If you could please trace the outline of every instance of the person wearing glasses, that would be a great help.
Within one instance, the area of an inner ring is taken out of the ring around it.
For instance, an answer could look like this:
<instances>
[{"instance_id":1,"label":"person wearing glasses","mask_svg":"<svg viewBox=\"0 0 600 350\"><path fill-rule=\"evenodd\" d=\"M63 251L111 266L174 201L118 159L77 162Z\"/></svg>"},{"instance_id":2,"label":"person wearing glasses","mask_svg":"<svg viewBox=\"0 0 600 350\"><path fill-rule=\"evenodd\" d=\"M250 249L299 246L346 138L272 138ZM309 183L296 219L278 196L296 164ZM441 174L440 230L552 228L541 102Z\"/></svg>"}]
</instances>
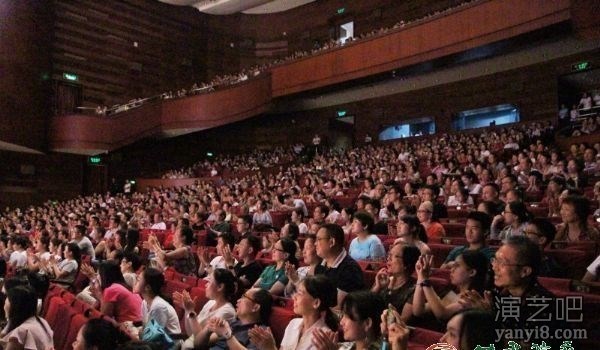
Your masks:
<instances>
[{"instance_id":1,"label":"person wearing glasses","mask_svg":"<svg viewBox=\"0 0 600 350\"><path fill-rule=\"evenodd\" d=\"M555 309L550 307L543 309L535 306L533 300L546 300L554 306L556 296L539 284L538 279L542 258L539 246L525 236L513 236L508 238L498 250L492 260L493 279L495 290L484 292L483 296L474 290L462 294L459 302L466 308L482 308L490 310L500 315L506 307L518 308L520 317L499 317L497 328L508 329L531 329L538 327L547 326L551 335L555 329L567 327L563 322L559 322L553 313ZM524 348L528 348L532 345L524 339L511 339ZM551 338L545 341L554 348L560 347ZM508 339L503 339L500 348L506 348Z\"/></svg>"},{"instance_id":2,"label":"person wearing glasses","mask_svg":"<svg viewBox=\"0 0 600 350\"><path fill-rule=\"evenodd\" d=\"M272 259L274 260L275 264L266 267L263 271L258 280L254 283L253 287L264 289L270 292L272 295L277 296L283 295L286 286L288 282L288 277L286 276L285 267L286 262L288 262L296 267L298 266L298 261L295 255L296 251L296 246L295 242L287 238L283 238L276 242L272 251Z\"/></svg>"},{"instance_id":3,"label":"person wearing glasses","mask_svg":"<svg viewBox=\"0 0 600 350\"><path fill-rule=\"evenodd\" d=\"M540 269L539 276L544 277L562 278L566 277L564 269L558 264L554 258L545 254L545 250L553 241L556 235L556 228L548 219L542 218L534 218L529 223L523 232L526 237L539 246L542 256L542 261Z\"/></svg>"},{"instance_id":4,"label":"person wearing glasses","mask_svg":"<svg viewBox=\"0 0 600 350\"><path fill-rule=\"evenodd\" d=\"M265 290L258 288L252 288L245 292L238 300L236 306L236 311L237 317L229 322L221 317L214 317L209 320L206 327L195 338L194 344L196 348L215 350L221 350L230 349L234 350L251 349L257 349L254 345L250 343L249 330L255 327L264 327L268 322L271 311L273 300L270 294Z\"/></svg>"},{"instance_id":5,"label":"person wearing glasses","mask_svg":"<svg viewBox=\"0 0 600 350\"><path fill-rule=\"evenodd\" d=\"M523 235L523 231L527 225L528 221L533 217L527 209L524 203L520 201L511 201L505 207L502 215L497 215L493 220L491 226L491 238L496 239L503 240L513 236L519 236ZM500 229L503 224L504 226Z\"/></svg>"},{"instance_id":6,"label":"person wearing glasses","mask_svg":"<svg viewBox=\"0 0 600 350\"><path fill-rule=\"evenodd\" d=\"M391 303L397 310L401 310L401 317L406 323L412 315L412 301L416 280L412 275L415 271L415 265L419 258L420 253L417 247L400 243L393 246L390 250L387 260L387 265L377 272L374 284L371 289L372 292L377 293L383 297L386 305Z\"/></svg>"},{"instance_id":7,"label":"person wearing glasses","mask_svg":"<svg viewBox=\"0 0 600 350\"><path fill-rule=\"evenodd\" d=\"M316 272L317 275L322 274L326 276L337 288L337 305L340 306L346 294L358 290L364 289L365 285L362 271L357 262L348 255L344 246L344 231L339 225L333 224L324 224L318 231L315 240L315 246L317 255L323 259L321 264L325 270Z\"/></svg>"},{"instance_id":8,"label":"person wearing glasses","mask_svg":"<svg viewBox=\"0 0 600 350\"><path fill-rule=\"evenodd\" d=\"M433 221L433 204L429 201L425 201L419 205L417 212L417 216L422 225L425 227L426 232L429 239L438 239L445 236L445 230L443 226L438 222Z\"/></svg>"}]
</instances>

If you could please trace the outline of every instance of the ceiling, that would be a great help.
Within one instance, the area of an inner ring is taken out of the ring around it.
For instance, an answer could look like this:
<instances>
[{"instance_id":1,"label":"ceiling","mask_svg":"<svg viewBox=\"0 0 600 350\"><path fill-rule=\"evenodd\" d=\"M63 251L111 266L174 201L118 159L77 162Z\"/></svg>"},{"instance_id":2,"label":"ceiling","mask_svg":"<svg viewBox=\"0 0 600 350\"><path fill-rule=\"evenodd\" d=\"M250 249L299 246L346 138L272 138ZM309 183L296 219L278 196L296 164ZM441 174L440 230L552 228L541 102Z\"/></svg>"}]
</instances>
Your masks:
<instances>
[{"instance_id":1,"label":"ceiling","mask_svg":"<svg viewBox=\"0 0 600 350\"><path fill-rule=\"evenodd\" d=\"M204 13L215 15L228 15L242 12L246 14L266 14L286 11L315 1L317 0L158 0L165 3L178 6L192 6Z\"/></svg>"}]
</instances>

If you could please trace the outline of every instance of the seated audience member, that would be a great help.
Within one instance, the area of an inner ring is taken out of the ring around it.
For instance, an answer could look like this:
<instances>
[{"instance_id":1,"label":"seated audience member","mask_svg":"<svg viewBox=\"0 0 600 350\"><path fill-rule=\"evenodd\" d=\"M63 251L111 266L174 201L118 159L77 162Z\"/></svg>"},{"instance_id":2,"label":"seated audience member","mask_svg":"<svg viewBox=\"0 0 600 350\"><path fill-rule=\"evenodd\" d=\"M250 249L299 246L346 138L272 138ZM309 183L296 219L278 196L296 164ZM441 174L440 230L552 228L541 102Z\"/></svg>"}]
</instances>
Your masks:
<instances>
[{"instance_id":1,"label":"seated audience member","mask_svg":"<svg viewBox=\"0 0 600 350\"><path fill-rule=\"evenodd\" d=\"M343 349L382 349L382 341L380 323L380 316L386 307L384 300L380 295L367 291L356 291L348 294L342 304L342 317L340 321L340 327L343 332L345 343L335 344L336 332L319 329L314 331L313 338L313 345L318 350Z\"/></svg>"},{"instance_id":2,"label":"seated audience member","mask_svg":"<svg viewBox=\"0 0 600 350\"><path fill-rule=\"evenodd\" d=\"M137 282L138 278L136 271L138 271L142 265L141 259L137 254L131 253L127 253L123 255L120 261L120 268L126 283L130 288L134 288Z\"/></svg>"},{"instance_id":3,"label":"seated audience member","mask_svg":"<svg viewBox=\"0 0 600 350\"><path fill-rule=\"evenodd\" d=\"M421 194L421 198L423 202L428 201L433 203L432 221L436 221L442 218L447 218L448 214L446 205L438 202L438 197L441 190L435 185L427 185L422 188Z\"/></svg>"},{"instance_id":4,"label":"seated audience member","mask_svg":"<svg viewBox=\"0 0 600 350\"><path fill-rule=\"evenodd\" d=\"M416 216L412 215L404 215L398 219L396 231L398 238L394 243L404 243L408 245L412 245L417 247L422 255L431 254L431 250L426 243L428 239L425 229Z\"/></svg>"},{"instance_id":5,"label":"seated audience member","mask_svg":"<svg viewBox=\"0 0 600 350\"><path fill-rule=\"evenodd\" d=\"M470 350L475 349L479 346L490 349L495 349L494 344L497 336L495 329L494 315L490 311L475 309L461 311L457 313L447 322L446 331L439 341L451 345L454 349L461 350ZM386 334L392 350L409 350L408 339L409 341L410 330L401 319L396 311L393 311L394 319L393 323L388 323L387 309L381 316L381 325L382 333Z\"/></svg>"},{"instance_id":6,"label":"seated audience member","mask_svg":"<svg viewBox=\"0 0 600 350\"><path fill-rule=\"evenodd\" d=\"M498 207L495 202L487 201L480 201L476 208L476 211L482 212L490 216L490 217L494 217L500 213L503 209L504 208L503 206L501 211L498 211Z\"/></svg>"},{"instance_id":7,"label":"seated audience member","mask_svg":"<svg viewBox=\"0 0 600 350\"><path fill-rule=\"evenodd\" d=\"M370 229L370 233L377 235L388 235L388 226L385 220L379 220L379 214L381 207L381 202L377 199L372 199L366 202L364 211L373 218L374 222ZM362 211L357 211L355 214ZM352 218L355 219L355 216Z\"/></svg>"},{"instance_id":8,"label":"seated audience member","mask_svg":"<svg viewBox=\"0 0 600 350\"><path fill-rule=\"evenodd\" d=\"M287 263L285 267L286 275L289 280L284 293L285 296L291 296L295 293L298 283L308 276L315 275L317 271L321 271L325 268L321 265L322 259L316 254L315 239L315 235L308 235L304 243L304 246L302 251L303 261L305 265L296 269L294 265Z\"/></svg>"},{"instance_id":9,"label":"seated audience member","mask_svg":"<svg viewBox=\"0 0 600 350\"><path fill-rule=\"evenodd\" d=\"M273 249L272 258L275 264L266 267L261 274L258 280L254 283L253 287L264 289L268 291L275 296L283 295L284 289L288 282L285 270L285 264L288 262L295 266L298 266L298 262L295 255L296 250L296 246L294 242L286 238L283 238L276 243Z\"/></svg>"},{"instance_id":10,"label":"seated audience member","mask_svg":"<svg viewBox=\"0 0 600 350\"><path fill-rule=\"evenodd\" d=\"M380 294L384 299L386 304L391 304L399 310L404 321L408 321L412 314L412 308L411 304L415 287L416 280L412 275L415 270L415 265L420 255L420 253L416 247L403 244L395 244L390 250L388 257L386 266L379 270L377 273L374 284L371 289L372 292Z\"/></svg>"},{"instance_id":11,"label":"seated audience member","mask_svg":"<svg viewBox=\"0 0 600 350\"><path fill-rule=\"evenodd\" d=\"M457 247L451 250L446 259L440 268L450 268L458 255L467 250L475 251L479 251L483 253L489 262L494 255L495 250L486 244L486 239L489 233L489 229L491 225L491 220L490 216L482 212L477 211L468 213L465 229L465 236L467 243L467 245Z\"/></svg>"},{"instance_id":12,"label":"seated audience member","mask_svg":"<svg viewBox=\"0 0 600 350\"><path fill-rule=\"evenodd\" d=\"M168 334L180 334L181 330L179 320L176 312L173 306L166 301L161 295L161 290L165 283L164 274L160 271L153 268L146 268L140 277L134 288L134 292L140 294L143 299L141 306L143 326L146 326L151 320L155 320Z\"/></svg>"},{"instance_id":13,"label":"seated audience member","mask_svg":"<svg viewBox=\"0 0 600 350\"><path fill-rule=\"evenodd\" d=\"M195 308L195 301L191 298L189 293L185 290L173 293L173 300L175 304L185 310L185 324L186 334L190 335L182 345L182 349L194 349L195 336L201 332L206 327L209 320L214 317L218 317L229 322L235 318L235 310L232 304L235 298L236 291L235 278L230 271L223 269L215 269L212 274L206 285L206 296L209 300L202 308L200 312L196 315Z\"/></svg>"},{"instance_id":14,"label":"seated audience member","mask_svg":"<svg viewBox=\"0 0 600 350\"><path fill-rule=\"evenodd\" d=\"M257 281L263 271L263 267L255 260L257 254L261 248L261 242L258 237L250 235L242 239L237 246L237 251L239 260L236 264L236 261L231 254L225 255L225 262L228 270L232 272L237 279L238 287L241 291L248 289Z\"/></svg>"},{"instance_id":15,"label":"seated audience member","mask_svg":"<svg viewBox=\"0 0 600 350\"><path fill-rule=\"evenodd\" d=\"M76 242L79 247L82 255L87 255L93 260L95 260L95 253L93 245L90 239L86 235L86 227L82 225L76 225L72 231L72 242Z\"/></svg>"},{"instance_id":16,"label":"seated audience member","mask_svg":"<svg viewBox=\"0 0 600 350\"><path fill-rule=\"evenodd\" d=\"M450 281L455 290L451 290L441 298L432 287L431 283L429 280L432 264L433 256L421 256L415 267L417 272L417 280L412 303L412 311L417 316L421 316L429 312L433 313L438 320L447 320L454 314L464 308L459 301L459 295L467 291L474 290L482 294L487 277L487 273L489 265L489 261L485 255L481 252L476 250L465 250L456 257L455 262L451 268Z\"/></svg>"},{"instance_id":17,"label":"seated audience member","mask_svg":"<svg viewBox=\"0 0 600 350\"><path fill-rule=\"evenodd\" d=\"M237 302L236 312L237 317L230 322L218 317L214 317L209 320L206 327L195 337L195 344L197 349L223 350L228 349L257 349L254 345L250 343L249 331L255 327L263 327L268 325L269 318L273 301L272 297L267 291L257 288L252 288L245 292Z\"/></svg>"},{"instance_id":18,"label":"seated audience member","mask_svg":"<svg viewBox=\"0 0 600 350\"><path fill-rule=\"evenodd\" d=\"M16 236L12 241L12 247L13 251L10 255L9 261L9 265L13 268L17 270L27 267L28 258L26 250L29 242L27 238L22 236Z\"/></svg>"},{"instance_id":19,"label":"seated audience member","mask_svg":"<svg viewBox=\"0 0 600 350\"><path fill-rule=\"evenodd\" d=\"M370 231L374 224L373 218L368 214L364 212L358 212L354 214L353 221L352 233L358 235L351 241L348 252L351 257L356 260L379 260L385 258L385 250L381 241L377 235L371 234Z\"/></svg>"},{"instance_id":20,"label":"seated audience member","mask_svg":"<svg viewBox=\"0 0 600 350\"><path fill-rule=\"evenodd\" d=\"M555 259L544 253L546 248L551 244L555 237L556 233L556 228L548 219L542 218L534 218L529 223L523 232L524 232L525 236L539 246L542 255L542 259L539 274L540 277L544 277L565 278L565 270L557 263Z\"/></svg>"},{"instance_id":21,"label":"seated audience member","mask_svg":"<svg viewBox=\"0 0 600 350\"><path fill-rule=\"evenodd\" d=\"M218 209L215 214L216 220L212 226L207 228L206 245L209 246L214 246L216 243L216 238L223 234L227 233L231 233L231 226L229 222L225 221L226 217L226 213L222 209Z\"/></svg>"},{"instance_id":22,"label":"seated audience member","mask_svg":"<svg viewBox=\"0 0 600 350\"><path fill-rule=\"evenodd\" d=\"M329 208L323 204L318 204L313 211L313 216L311 220L308 222L311 224L315 223L321 225L326 224L325 219L329 213Z\"/></svg>"},{"instance_id":23,"label":"seated audience member","mask_svg":"<svg viewBox=\"0 0 600 350\"><path fill-rule=\"evenodd\" d=\"M420 204L417 211L417 216L422 225L424 226L429 240L438 239L445 236L445 230L443 226L438 222L432 221L433 205L431 202L427 201Z\"/></svg>"},{"instance_id":24,"label":"seated audience member","mask_svg":"<svg viewBox=\"0 0 600 350\"><path fill-rule=\"evenodd\" d=\"M227 264L226 260L230 260L233 259L232 265L234 265L238 262L233 258L232 254L235 239L232 234L224 233L217 238L217 247L216 245L217 256L209 261L209 257L208 250L203 247L199 247L197 253L199 260L198 275L202 277L211 274L212 271L217 268L227 268Z\"/></svg>"},{"instance_id":25,"label":"seated audience member","mask_svg":"<svg viewBox=\"0 0 600 350\"><path fill-rule=\"evenodd\" d=\"M280 234L280 238L287 238L293 241L296 245L296 256L298 259L302 257L302 254L300 245L298 241L299 233L299 229L297 225L292 223L284 225L284 226L281 230Z\"/></svg>"},{"instance_id":26,"label":"seated audience member","mask_svg":"<svg viewBox=\"0 0 600 350\"><path fill-rule=\"evenodd\" d=\"M588 217L590 214L590 204L588 199L582 196L570 195L563 199L560 208L560 214L562 221L562 223L558 225L555 240L560 241L574 242L581 241L598 241L600 238L600 234L596 228L589 224Z\"/></svg>"},{"instance_id":27,"label":"seated audience member","mask_svg":"<svg viewBox=\"0 0 600 350\"><path fill-rule=\"evenodd\" d=\"M142 314L141 309L142 301L140 296L132 292L130 288L126 283L120 269L119 263L115 261L105 261L99 265L99 276L100 284L91 286L90 291L99 303L100 312L109 317L114 318L117 323L134 322L142 321Z\"/></svg>"},{"instance_id":28,"label":"seated audience member","mask_svg":"<svg viewBox=\"0 0 600 350\"><path fill-rule=\"evenodd\" d=\"M273 225L272 217L267 209L267 204L265 201L259 200L256 206L256 211L252 218L253 226L254 230L260 230L265 227L268 227Z\"/></svg>"},{"instance_id":29,"label":"seated audience member","mask_svg":"<svg viewBox=\"0 0 600 350\"><path fill-rule=\"evenodd\" d=\"M90 349L101 350L114 350L121 344L125 343L129 338L123 333L111 322L103 318L95 318L90 320L78 330L76 340L72 343L73 350L86 350Z\"/></svg>"},{"instance_id":30,"label":"seated audience member","mask_svg":"<svg viewBox=\"0 0 600 350\"><path fill-rule=\"evenodd\" d=\"M323 259L322 265L324 266L324 271L316 271L316 275L323 274L337 287L337 305L340 306L346 294L358 290L364 289L365 285L361 269L357 262L348 255L344 247L344 233L341 227L335 224L325 224L319 230L316 236L315 241L316 252L319 257Z\"/></svg>"},{"instance_id":31,"label":"seated audience member","mask_svg":"<svg viewBox=\"0 0 600 350\"><path fill-rule=\"evenodd\" d=\"M519 201L512 201L507 203L504 209L503 215L497 215L493 220L491 226L491 238L495 239L504 240L513 236L521 236L528 222L532 217L530 213L523 202Z\"/></svg>"},{"instance_id":32,"label":"seated audience member","mask_svg":"<svg viewBox=\"0 0 600 350\"><path fill-rule=\"evenodd\" d=\"M45 274L45 272L42 268L42 264L47 263L52 257L52 256L49 250L50 240L50 236L40 236L35 242L35 253L28 254L28 271L39 272L42 274Z\"/></svg>"},{"instance_id":33,"label":"seated audience member","mask_svg":"<svg viewBox=\"0 0 600 350\"><path fill-rule=\"evenodd\" d=\"M551 335L557 328L567 326L558 321L549 314L550 310L539 310L539 308L529 306L529 300L547 298L554 301L554 295L539 284L537 279L541 263L540 247L524 236L513 236L504 241L492 260L492 268L494 275L494 284L496 289L493 293L485 292L484 297L473 290L462 294L461 301L465 308L480 307L490 309L494 312L500 312L502 307L507 307L507 298L518 298L518 303L510 305L520 308L520 318L499 318L497 328L508 329L528 329L532 327L547 327ZM522 347L530 347L530 339L512 339ZM553 347L558 347L556 340L550 339L546 342ZM501 345L506 346L506 339L502 339Z\"/></svg>"},{"instance_id":34,"label":"seated audience member","mask_svg":"<svg viewBox=\"0 0 600 350\"><path fill-rule=\"evenodd\" d=\"M47 350L53 349L53 331L45 319L37 316L37 307L38 303L36 294L32 288L24 285L21 285L6 289L7 296L4 306L4 310L8 321L6 326L0 334L0 346L4 349L11 350L15 349L36 350L40 349Z\"/></svg>"},{"instance_id":35,"label":"seated audience member","mask_svg":"<svg viewBox=\"0 0 600 350\"><path fill-rule=\"evenodd\" d=\"M196 264L194 255L191 251L191 245L194 239L194 234L190 227L179 227L175 232L173 242L174 250L166 252L162 249L157 241L153 241L152 249L156 255L158 265L162 268L169 266L174 268L178 272L185 275L194 275L196 272Z\"/></svg>"},{"instance_id":36,"label":"seated audience member","mask_svg":"<svg viewBox=\"0 0 600 350\"><path fill-rule=\"evenodd\" d=\"M483 202L488 201L486 202L491 202L495 204L496 208L493 212L501 212L503 209L505 204L500 200L500 189L498 185L492 182L490 182L483 186L481 194L481 201Z\"/></svg>"},{"instance_id":37,"label":"seated audience member","mask_svg":"<svg viewBox=\"0 0 600 350\"><path fill-rule=\"evenodd\" d=\"M236 225L236 229L239 235L238 238L239 236L237 243L238 243L243 239L248 236L252 235L251 229L252 223L252 217L248 215L241 215L241 216L237 218Z\"/></svg>"},{"instance_id":38,"label":"seated audience member","mask_svg":"<svg viewBox=\"0 0 600 350\"><path fill-rule=\"evenodd\" d=\"M586 272L582 280L583 282L590 283L596 283L600 281L600 255L587 267Z\"/></svg>"},{"instance_id":39,"label":"seated audience member","mask_svg":"<svg viewBox=\"0 0 600 350\"><path fill-rule=\"evenodd\" d=\"M46 272L52 277L54 282L69 285L73 283L77 275L81 261L79 246L75 243L68 243L64 248L64 259L58 262L54 259L50 259L45 267Z\"/></svg>"},{"instance_id":40,"label":"seated audience member","mask_svg":"<svg viewBox=\"0 0 600 350\"><path fill-rule=\"evenodd\" d=\"M294 313L302 317L293 319L287 326L281 344L280 349L286 349L305 350L312 349L315 336L317 330L333 331L338 329L338 320L330 309L336 305L336 299L335 286L329 278L321 275L316 275L304 279L298 287L298 291L293 295L293 309ZM250 340L258 349L265 350L273 350L277 349L271 330L267 328L255 327L249 331Z\"/></svg>"},{"instance_id":41,"label":"seated audience member","mask_svg":"<svg viewBox=\"0 0 600 350\"><path fill-rule=\"evenodd\" d=\"M338 224L341 225L345 234L348 235L350 234L352 230L353 218L355 212L353 208L343 208L341 212L340 218L341 218Z\"/></svg>"},{"instance_id":42,"label":"seated audience member","mask_svg":"<svg viewBox=\"0 0 600 350\"><path fill-rule=\"evenodd\" d=\"M308 227L304 221L305 215L303 211L307 209L298 208L296 208L292 211L291 216L291 223L297 224L299 231L300 234L303 235L308 233Z\"/></svg>"},{"instance_id":43,"label":"seated audience member","mask_svg":"<svg viewBox=\"0 0 600 350\"><path fill-rule=\"evenodd\" d=\"M469 193L469 191L465 188L459 188L454 196L450 197L447 204L448 206L460 208L471 206L474 204L473 200Z\"/></svg>"}]
</instances>

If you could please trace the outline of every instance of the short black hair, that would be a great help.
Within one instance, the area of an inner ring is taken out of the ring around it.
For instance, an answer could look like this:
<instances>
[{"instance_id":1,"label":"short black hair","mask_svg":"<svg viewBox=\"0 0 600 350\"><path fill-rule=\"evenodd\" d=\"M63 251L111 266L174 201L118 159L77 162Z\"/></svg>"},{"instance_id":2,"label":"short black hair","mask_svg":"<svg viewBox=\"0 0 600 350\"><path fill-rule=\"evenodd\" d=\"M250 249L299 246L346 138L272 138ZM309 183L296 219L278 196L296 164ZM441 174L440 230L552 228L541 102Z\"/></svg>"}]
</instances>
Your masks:
<instances>
[{"instance_id":1,"label":"short black hair","mask_svg":"<svg viewBox=\"0 0 600 350\"><path fill-rule=\"evenodd\" d=\"M334 239L335 241L335 245L339 248L344 247L345 241L344 243L345 236L344 232L341 226L340 226L336 224L325 224L321 226L321 229L325 229L329 237Z\"/></svg>"},{"instance_id":2,"label":"short black hair","mask_svg":"<svg viewBox=\"0 0 600 350\"><path fill-rule=\"evenodd\" d=\"M473 220L479 222L482 227L482 229L484 232L484 236L488 234L491 228L492 218L486 213L479 211L473 211L468 214L467 219L468 220Z\"/></svg>"}]
</instances>

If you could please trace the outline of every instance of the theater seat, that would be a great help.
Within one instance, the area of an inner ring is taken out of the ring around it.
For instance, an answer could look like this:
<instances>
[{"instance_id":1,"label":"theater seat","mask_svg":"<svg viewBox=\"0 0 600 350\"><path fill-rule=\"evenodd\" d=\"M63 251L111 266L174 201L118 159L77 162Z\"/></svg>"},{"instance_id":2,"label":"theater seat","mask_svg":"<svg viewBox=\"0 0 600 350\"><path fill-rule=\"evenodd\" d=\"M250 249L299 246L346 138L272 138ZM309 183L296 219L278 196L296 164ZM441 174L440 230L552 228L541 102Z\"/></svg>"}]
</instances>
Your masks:
<instances>
[{"instance_id":1,"label":"theater seat","mask_svg":"<svg viewBox=\"0 0 600 350\"><path fill-rule=\"evenodd\" d=\"M434 256L433 266L435 267L439 267L444 261L452 249L453 249L458 246L452 245L440 244L430 243L432 244L428 244Z\"/></svg>"},{"instance_id":2,"label":"theater seat","mask_svg":"<svg viewBox=\"0 0 600 350\"><path fill-rule=\"evenodd\" d=\"M426 348L431 345L439 342L443 334L441 333L426 329L418 327L411 331L409 338L409 342L413 343L418 346L418 345L422 345ZM411 350L416 347L408 346Z\"/></svg>"},{"instance_id":3,"label":"theater seat","mask_svg":"<svg viewBox=\"0 0 600 350\"><path fill-rule=\"evenodd\" d=\"M269 325L275 338L276 344L280 344L284 334L287 326L291 320L297 317L294 312L282 307L273 307L269 320Z\"/></svg>"},{"instance_id":4,"label":"theater seat","mask_svg":"<svg viewBox=\"0 0 600 350\"><path fill-rule=\"evenodd\" d=\"M63 304L59 306L58 313L55 324L52 328L54 332L54 341L55 349L60 350L65 349L67 344L65 343L68 333L72 318L78 313L72 308L68 304Z\"/></svg>"},{"instance_id":5,"label":"theater seat","mask_svg":"<svg viewBox=\"0 0 600 350\"><path fill-rule=\"evenodd\" d=\"M588 255L584 252L579 250L569 249L550 249L545 251L547 255L555 259L557 263L565 269L566 275L578 280L582 278L585 273L586 269L588 265Z\"/></svg>"},{"instance_id":6,"label":"theater seat","mask_svg":"<svg viewBox=\"0 0 600 350\"><path fill-rule=\"evenodd\" d=\"M543 277L538 277L538 281L540 285L549 290L553 292L556 291L561 291L568 292L570 289L571 283L570 279L557 278Z\"/></svg>"},{"instance_id":7,"label":"theater seat","mask_svg":"<svg viewBox=\"0 0 600 350\"><path fill-rule=\"evenodd\" d=\"M463 223L442 223L446 233L446 236L453 237L464 237L465 233L465 224Z\"/></svg>"},{"instance_id":8,"label":"theater seat","mask_svg":"<svg viewBox=\"0 0 600 350\"><path fill-rule=\"evenodd\" d=\"M44 317L51 327L54 329L57 323L57 319L60 311L61 306L65 304L65 302L60 296L56 295L51 298L48 304L47 311Z\"/></svg>"},{"instance_id":9,"label":"theater seat","mask_svg":"<svg viewBox=\"0 0 600 350\"><path fill-rule=\"evenodd\" d=\"M72 349L72 344L76 339L78 333L80 329L88 320L83 314L75 314L71 320L69 327L64 343L63 350L68 350ZM57 346L56 350L60 349Z\"/></svg>"}]
</instances>

